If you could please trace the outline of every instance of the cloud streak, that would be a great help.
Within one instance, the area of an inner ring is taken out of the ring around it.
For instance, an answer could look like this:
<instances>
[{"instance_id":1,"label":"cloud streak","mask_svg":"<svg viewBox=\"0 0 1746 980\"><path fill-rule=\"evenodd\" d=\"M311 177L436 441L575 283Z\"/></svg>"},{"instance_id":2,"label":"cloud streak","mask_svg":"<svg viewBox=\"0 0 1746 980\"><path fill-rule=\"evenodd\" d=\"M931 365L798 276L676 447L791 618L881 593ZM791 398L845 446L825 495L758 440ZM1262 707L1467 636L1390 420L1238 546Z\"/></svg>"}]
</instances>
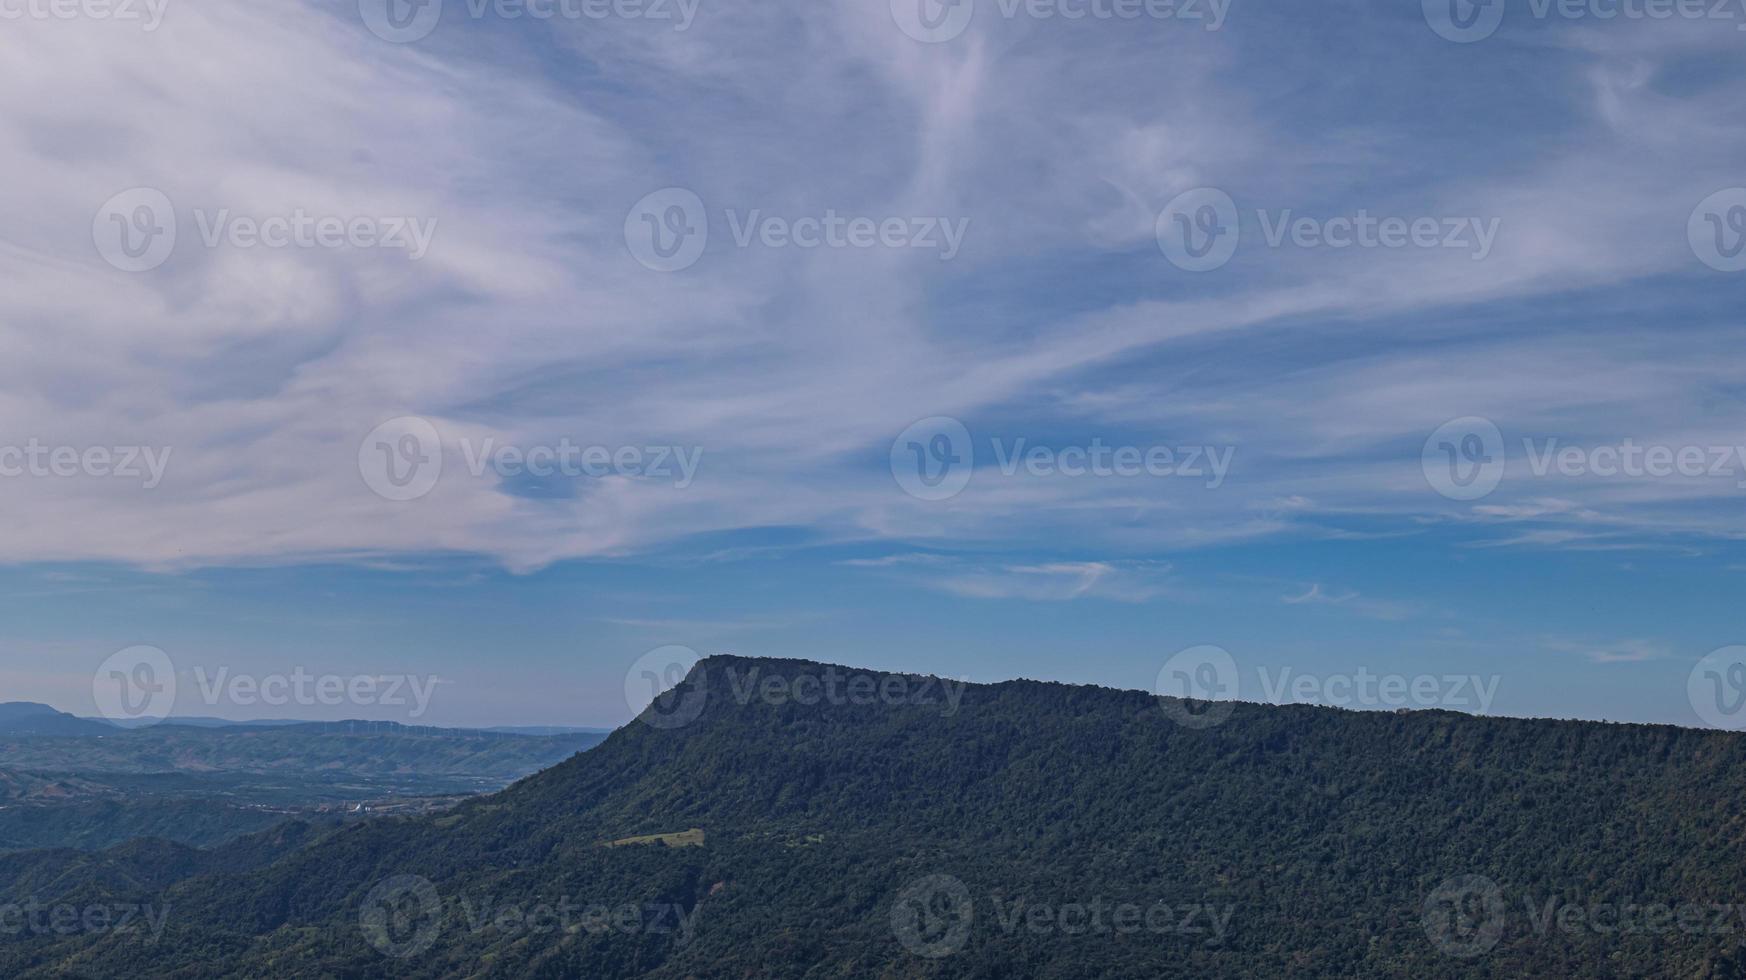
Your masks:
<instances>
[{"instance_id":1,"label":"cloud streak","mask_svg":"<svg viewBox=\"0 0 1746 980\"><path fill-rule=\"evenodd\" d=\"M1637 481L1559 485L1515 475L1494 498L1467 510L1427 492L1417 455L1428 432L1451 417L1487 415L1515 434L1706 439L1740 422L1733 316L1682 235L1700 197L1735 182L1746 135L1737 101L1739 39L1697 29L1567 30L1550 39L1534 118L1497 121L1498 136L1543 122L1558 129L1535 145L1504 139L1443 169L1445 135L1388 103L1363 130L1276 111L1271 100L1300 76L1277 38L1308 30L1353 54L1422 51L1422 64L1386 68L1413 91L1482 77L1521 41L1456 51L1418 25L1329 12L1248 11L1217 32L1156 23L1140 35L1078 24L990 20L950 45L918 45L892 26L883 5L700 9L688 30L638 23L460 23L414 45L386 45L346 11L217 0L176 8L149 34L105 24L21 24L0 39L0 161L22 180L0 191L10 221L0 240L0 413L12 432L66 446L173 446L173 463L155 490L87 478L0 480L0 505L19 518L0 545L3 562L106 560L163 568L460 553L526 572L569 559L646 554L699 536L748 528L803 528L819 538L976 549L1071 538L1112 559L961 568L932 582L957 596L1146 599L1160 587L1123 564L1139 554L1330 530L1343 514L1403 523L1428 516L1526 547L1565 547L1601 534L1658 540L1746 534L1732 486ZM1238 446L1229 482L1216 491L1155 481L982 479L945 504L904 497L883 464L895 434L928 415L954 415L988 436ZM1348 251L1267 247L1255 224L1231 267L1196 278L1167 264L1153 239L1157 211L1181 190L1222 186L1248 210L1485 217L1500 230L1485 262L1432 250ZM702 446L705 464L685 489L612 475L541 495L491 474L471 478L452 454L436 488L411 503L381 499L362 480L356 458L366 432L399 415L426 418L450 438L509 445ZM963 249L949 263L917 250L741 247L727 234L726 209L783 217L933 215L964 222ZM410 216L434 229L421 259L388 249L204 247L195 212L266 218L300 211L344 218ZM664 276L634 262L622 233L631 204L664 185L692 188L710 210L712 244L694 268ZM92 218L110 196L137 186L161 189L182 219L176 252L155 271L120 273L93 248ZM1623 284L1680 302L1618 307ZM1448 174L1404 183L1375 180L1378 159L1411 174Z\"/></svg>"}]
</instances>

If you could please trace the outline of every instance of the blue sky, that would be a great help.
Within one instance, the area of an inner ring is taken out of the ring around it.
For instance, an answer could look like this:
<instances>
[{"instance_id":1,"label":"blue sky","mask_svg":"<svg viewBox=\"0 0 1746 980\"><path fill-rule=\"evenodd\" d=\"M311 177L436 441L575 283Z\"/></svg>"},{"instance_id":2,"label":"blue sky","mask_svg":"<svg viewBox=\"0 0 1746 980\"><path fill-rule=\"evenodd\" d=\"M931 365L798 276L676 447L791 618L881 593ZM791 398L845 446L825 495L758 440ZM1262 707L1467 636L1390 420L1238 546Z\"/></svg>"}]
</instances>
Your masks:
<instances>
[{"instance_id":1,"label":"blue sky","mask_svg":"<svg viewBox=\"0 0 1746 980\"><path fill-rule=\"evenodd\" d=\"M7 215L0 246L0 509L0 695L91 713L108 658L138 644L164 651L185 714L410 718L405 707L355 702L267 707L197 697L203 676L411 676L436 685L422 723L611 725L629 718L625 673L651 648L794 656L995 681L1016 675L1150 689L1178 650L1216 644L1238 663L1243 697L1268 700L1267 676L1474 676L1495 681L1494 713L1701 724L1687 685L1702 657L1746 640L1737 602L1746 579L1745 289L1745 6L1650 18L1502 0L1456 41L1438 3L1228 4L1152 5L1169 16L1069 18L978 0L955 35L918 41L909 3L699 4L681 25L679 5L537 18L447 0L429 33L393 37L378 2L169 4L155 27L95 16L25 18L0 41ZM1153 465L1127 476L1062 472L1095 446L1136 459L1223 459L1217 475ZM911 444L960 462L940 493L903 471ZM275 221L329 221L333 234L262 244ZM1429 233L1347 246L1367 219ZM1213 227L1228 253L1188 259L1181 238ZM590 465L546 474L530 462L568 447ZM162 472L112 473L130 448ZM57 447L82 454L64 476L46 461ZM1620 465L1632 453L1663 453L1665 465Z\"/></svg>"}]
</instances>

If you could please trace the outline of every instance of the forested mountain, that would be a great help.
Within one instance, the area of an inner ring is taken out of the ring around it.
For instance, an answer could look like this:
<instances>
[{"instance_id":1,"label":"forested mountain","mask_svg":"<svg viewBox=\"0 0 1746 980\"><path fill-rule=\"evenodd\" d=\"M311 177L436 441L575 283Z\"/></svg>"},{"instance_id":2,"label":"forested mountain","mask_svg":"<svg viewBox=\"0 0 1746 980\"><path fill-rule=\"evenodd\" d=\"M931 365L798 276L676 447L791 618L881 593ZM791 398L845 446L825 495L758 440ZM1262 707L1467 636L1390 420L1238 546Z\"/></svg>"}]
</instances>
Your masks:
<instances>
[{"instance_id":1,"label":"forested mountain","mask_svg":"<svg viewBox=\"0 0 1746 980\"><path fill-rule=\"evenodd\" d=\"M597 747L495 794L430 817L375 821L254 846L244 859L104 853L71 901L170 910L159 932L89 928L0 930L0 975L24 977L803 977L1746 976L1746 737L1646 726L1237 704L1221 724L1185 727L1148 694L1024 681L970 686L800 662L718 657L701 662L677 689ZM41 876L0 875L0 902L27 902Z\"/></svg>"}]
</instances>

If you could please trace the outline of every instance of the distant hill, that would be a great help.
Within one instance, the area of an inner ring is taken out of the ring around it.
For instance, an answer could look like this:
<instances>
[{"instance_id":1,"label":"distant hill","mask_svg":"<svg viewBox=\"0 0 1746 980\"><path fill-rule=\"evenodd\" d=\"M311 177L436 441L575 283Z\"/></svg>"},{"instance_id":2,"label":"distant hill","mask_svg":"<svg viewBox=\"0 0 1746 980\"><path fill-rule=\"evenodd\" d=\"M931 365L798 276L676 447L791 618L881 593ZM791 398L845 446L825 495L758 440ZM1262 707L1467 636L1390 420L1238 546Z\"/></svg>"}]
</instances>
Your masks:
<instances>
[{"instance_id":1,"label":"distant hill","mask_svg":"<svg viewBox=\"0 0 1746 980\"><path fill-rule=\"evenodd\" d=\"M0 733L0 766L41 771L95 773L237 772L285 774L323 772L359 777L411 774L423 777L510 779L537 772L601 741L601 735L521 736L464 729L440 729L379 722L317 722L266 726L203 727L168 724L130 730L109 729L101 740L50 738Z\"/></svg>"},{"instance_id":2,"label":"distant hill","mask_svg":"<svg viewBox=\"0 0 1746 980\"><path fill-rule=\"evenodd\" d=\"M172 716L164 719L151 718L127 720L118 720L111 723L117 727L127 729L136 729L150 727L160 724L210 728L239 727L276 727L300 724L297 720L269 719L245 720L241 721L202 716Z\"/></svg>"},{"instance_id":3,"label":"distant hill","mask_svg":"<svg viewBox=\"0 0 1746 980\"><path fill-rule=\"evenodd\" d=\"M935 680L798 662L717 657L701 662L669 698L591 751L443 815L350 825L260 864L212 862L93 875L78 898L174 906L158 943L109 933L0 935L0 976L162 977L905 978L1652 976L1717 978L1746 976L1738 900L1746 887L1746 736L1672 728L1236 703L1220 725L1181 726L1164 709L1186 706L1142 693L1022 681L947 690ZM1694 928L1675 928L1672 909L1695 909ZM822 698L822 677L855 679ZM1625 910L1666 907L1665 919Z\"/></svg>"},{"instance_id":4,"label":"distant hill","mask_svg":"<svg viewBox=\"0 0 1746 980\"><path fill-rule=\"evenodd\" d=\"M335 725L340 726L399 725L392 722L367 722L361 721L319 722L285 719L264 719L234 720L203 716L178 716L161 719L124 720L107 723L122 729L139 729L161 725L173 725L208 728L247 727L287 727L305 725ZM449 732L466 732L471 731L518 735L541 736L586 734L603 736L610 733L611 729L590 727L561 726L489 726L478 728L443 728L434 730Z\"/></svg>"},{"instance_id":5,"label":"distant hill","mask_svg":"<svg viewBox=\"0 0 1746 980\"><path fill-rule=\"evenodd\" d=\"M603 735L610 734L611 729L558 726L494 726L483 729L485 731L508 734L542 736L577 734Z\"/></svg>"},{"instance_id":6,"label":"distant hill","mask_svg":"<svg viewBox=\"0 0 1746 980\"><path fill-rule=\"evenodd\" d=\"M285 820L291 814L369 803L368 814L402 805L413 808L443 807L457 797L490 791L555 764L601 741L602 735L521 736L501 733L358 723L301 723L292 725L208 727L168 724L134 730L106 729L102 737L0 733L0 852L37 847L105 848L139 836L160 836L185 845L208 845Z\"/></svg>"},{"instance_id":7,"label":"distant hill","mask_svg":"<svg viewBox=\"0 0 1746 980\"><path fill-rule=\"evenodd\" d=\"M63 736L86 736L112 734L117 731L116 727L103 722L84 719L61 712L48 705L30 702L0 702L0 734Z\"/></svg>"}]
</instances>

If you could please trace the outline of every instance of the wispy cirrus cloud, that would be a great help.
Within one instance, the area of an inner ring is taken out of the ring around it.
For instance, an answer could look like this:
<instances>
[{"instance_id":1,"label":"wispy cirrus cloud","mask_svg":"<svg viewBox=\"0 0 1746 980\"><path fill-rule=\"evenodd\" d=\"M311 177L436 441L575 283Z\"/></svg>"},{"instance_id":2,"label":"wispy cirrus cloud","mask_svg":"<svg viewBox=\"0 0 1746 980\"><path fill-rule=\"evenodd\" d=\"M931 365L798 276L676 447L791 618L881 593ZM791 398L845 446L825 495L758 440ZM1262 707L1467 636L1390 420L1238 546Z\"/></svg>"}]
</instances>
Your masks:
<instances>
[{"instance_id":1,"label":"wispy cirrus cloud","mask_svg":"<svg viewBox=\"0 0 1746 980\"><path fill-rule=\"evenodd\" d=\"M0 239L0 412L14 432L64 446L174 446L164 484L150 491L105 480L0 479L0 505L18 517L0 561L109 560L163 568L461 553L527 572L569 559L646 554L700 536L746 528L801 528L824 540L890 540L974 551L1080 539L1110 562L992 566L938 579L960 595L1149 596L1121 560L1292 534L1335 534L1335 516L1559 522L1499 539L1522 547L1569 547L1600 534L1694 537L1745 533L1735 491L1713 484L1596 481L1552 489L1514 467L1496 497L1466 513L1426 491L1416 451L1444 420L1484 414L1518 435L1704 437L1740 421L1736 311L1683 239L1696 195L1739 183L1738 32L1637 24L1537 36L1531 86L1508 33L1478 49L1444 44L1413 19L1377 19L1352 6L1255 12L1216 31L1157 23L1138 33L994 17L951 45L919 45L894 28L882 4L703 9L686 31L639 23L448 22L425 43L386 45L347 9L218 1L179 8L150 34L106 24L19 23L0 40L0 162L28 178L0 191L10 219ZM960 415L983 435L1073 434L1237 446L1230 481L1214 493L1177 482L982 479L947 504L905 498L882 469L892 439L919 416ZM606 446L692 445L705 451L698 479L684 489L615 476L576 481L573 493L537 497L494 475L469 476L456 439L545 446L567 436ZM1321 218L1368 213L1495 218L1499 239L1486 260L1435 250L1297 249L1265 243L1254 210ZM740 247L728 232L726 214L936 216L968 221L964 251L949 262L910 250ZM411 216L435 223L429 253L416 261L388 250L205 248L195 213ZM1153 238L1159 209L1199 185L1222 186L1244 207L1247 239L1230 267L1198 277L1169 266ZM378 422L404 414L430 419L446 436L444 479L423 499L402 504L372 495L357 471L359 443ZM622 237L626 212L644 194L670 184L694 189L710 210L712 244L697 266L669 276L638 266ZM111 194L142 185L163 190L183 218L177 253L157 271L111 269L92 248L92 217ZM1367 92L1296 96L1309 50L1378 65ZM1513 113L1419 111L1451 93ZM1376 181L1379 160L1405 180Z\"/></svg>"},{"instance_id":2,"label":"wispy cirrus cloud","mask_svg":"<svg viewBox=\"0 0 1746 980\"><path fill-rule=\"evenodd\" d=\"M1394 621L1409 619L1423 612L1425 607L1419 603L1370 598L1350 589L1324 589L1321 583L1313 583L1302 593L1280 597L1284 604L1298 606L1328 606L1337 607L1363 617L1381 620Z\"/></svg>"},{"instance_id":3,"label":"wispy cirrus cloud","mask_svg":"<svg viewBox=\"0 0 1746 980\"><path fill-rule=\"evenodd\" d=\"M1052 602L1093 598L1125 602L1144 602L1178 592L1172 586L1170 565L1158 562L1112 561L1057 561L1034 563L999 562L938 553L911 553L841 561L847 567L885 570L921 587L963 598L984 599L1016 599Z\"/></svg>"},{"instance_id":4,"label":"wispy cirrus cloud","mask_svg":"<svg viewBox=\"0 0 1746 980\"><path fill-rule=\"evenodd\" d=\"M1550 638L1542 641L1542 647L1556 653L1577 655L1597 664L1632 663L1668 659L1674 656L1674 650L1670 644L1654 640L1638 638L1621 639L1607 643L1597 643L1567 638Z\"/></svg>"}]
</instances>

